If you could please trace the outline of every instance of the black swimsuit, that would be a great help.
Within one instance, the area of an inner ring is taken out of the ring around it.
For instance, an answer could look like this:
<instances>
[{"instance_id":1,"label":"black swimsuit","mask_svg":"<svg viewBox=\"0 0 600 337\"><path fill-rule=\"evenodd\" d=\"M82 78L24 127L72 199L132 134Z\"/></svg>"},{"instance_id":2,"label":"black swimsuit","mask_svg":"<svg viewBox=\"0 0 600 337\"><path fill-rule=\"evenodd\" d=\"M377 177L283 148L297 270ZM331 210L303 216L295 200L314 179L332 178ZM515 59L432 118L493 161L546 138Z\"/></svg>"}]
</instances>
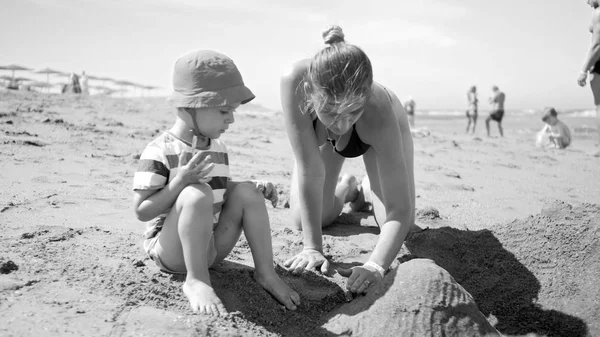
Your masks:
<instances>
[{"instance_id":1,"label":"black swimsuit","mask_svg":"<svg viewBox=\"0 0 600 337\"><path fill-rule=\"evenodd\" d=\"M600 74L600 61L597 61L591 71L592 72L598 74Z\"/></svg>"},{"instance_id":2,"label":"black swimsuit","mask_svg":"<svg viewBox=\"0 0 600 337\"><path fill-rule=\"evenodd\" d=\"M356 130L356 124L354 124L352 128L352 132L348 143L344 149L340 151L337 150L335 146L337 141L328 137L328 141L330 142L333 147L335 152L342 156L346 158L352 158L360 156L367 152L371 146L363 142L360 138ZM316 117L313 121L313 128L316 132L316 127L318 119Z\"/></svg>"}]
</instances>

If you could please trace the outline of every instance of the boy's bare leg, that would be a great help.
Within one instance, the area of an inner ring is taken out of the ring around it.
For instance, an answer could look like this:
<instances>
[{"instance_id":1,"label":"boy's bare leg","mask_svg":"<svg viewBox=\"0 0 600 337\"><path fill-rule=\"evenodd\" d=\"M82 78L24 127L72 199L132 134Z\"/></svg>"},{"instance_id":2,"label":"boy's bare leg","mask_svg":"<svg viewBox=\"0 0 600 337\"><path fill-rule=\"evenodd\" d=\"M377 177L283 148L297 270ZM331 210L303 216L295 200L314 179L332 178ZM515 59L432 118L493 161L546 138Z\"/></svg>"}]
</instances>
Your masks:
<instances>
[{"instance_id":1,"label":"boy's bare leg","mask_svg":"<svg viewBox=\"0 0 600 337\"><path fill-rule=\"evenodd\" d=\"M219 223L215 231L215 243L218 251L216 262L221 261L231 250L237 241L242 228L250 246L255 266L254 279L288 309L295 310L300 303L300 296L280 279L274 270L270 226L263 195L259 193L253 185L248 183L237 183L228 193L228 199L224 206Z\"/></svg>"},{"instance_id":2,"label":"boy's bare leg","mask_svg":"<svg viewBox=\"0 0 600 337\"><path fill-rule=\"evenodd\" d=\"M487 136L490 137L490 127L489 125L491 118L488 116L485 121L486 125Z\"/></svg>"},{"instance_id":3,"label":"boy's bare leg","mask_svg":"<svg viewBox=\"0 0 600 337\"><path fill-rule=\"evenodd\" d=\"M501 122L498 122L498 125L500 136L503 137L503 130Z\"/></svg>"},{"instance_id":4,"label":"boy's bare leg","mask_svg":"<svg viewBox=\"0 0 600 337\"><path fill-rule=\"evenodd\" d=\"M164 265L174 271L187 271L186 281L183 285L183 290L190 303L192 311L216 316L228 313L212 287L208 270L208 252L210 240L212 235L213 219L213 201L212 190L206 183L197 185L190 185L182 191L167 218L159 239L159 243L162 250L159 254Z\"/></svg>"}]
</instances>

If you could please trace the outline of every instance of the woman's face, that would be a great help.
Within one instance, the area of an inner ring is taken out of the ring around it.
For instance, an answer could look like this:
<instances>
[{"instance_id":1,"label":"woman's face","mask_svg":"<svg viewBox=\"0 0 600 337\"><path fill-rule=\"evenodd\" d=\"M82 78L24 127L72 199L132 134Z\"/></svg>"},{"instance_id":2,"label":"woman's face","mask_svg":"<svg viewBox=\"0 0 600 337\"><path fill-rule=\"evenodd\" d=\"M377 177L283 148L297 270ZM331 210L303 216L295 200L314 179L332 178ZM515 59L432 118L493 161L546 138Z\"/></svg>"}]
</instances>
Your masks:
<instances>
[{"instance_id":1,"label":"woman's face","mask_svg":"<svg viewBox=\"0 0 600 337\"><path fill-rule=\"evenodd\" d=\"M339 107L332 111L338 110L338 112L336 113L323 114L317 113L317 116L322 123L333 133L338 135L342 135L349 131L351 127L355 124L362 115L364 111L364 105L359 108L354 110L350 107L346 108L339 112L340 107Z\"/></svg>"}]
</instances>

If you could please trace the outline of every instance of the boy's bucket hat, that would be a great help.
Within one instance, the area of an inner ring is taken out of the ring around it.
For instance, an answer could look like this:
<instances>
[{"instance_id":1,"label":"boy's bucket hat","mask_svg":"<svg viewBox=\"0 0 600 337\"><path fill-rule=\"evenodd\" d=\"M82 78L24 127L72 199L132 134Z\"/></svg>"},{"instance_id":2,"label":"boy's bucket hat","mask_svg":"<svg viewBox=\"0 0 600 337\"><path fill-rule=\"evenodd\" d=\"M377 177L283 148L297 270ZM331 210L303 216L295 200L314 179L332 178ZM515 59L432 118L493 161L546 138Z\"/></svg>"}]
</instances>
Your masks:
<instances>
[{"instance_id":1,"label":"boy's bucket hat","mask_svg":"<svg viewBox=\"0 0 600 337\"><path fill-rule=\"evenodd\" d=\"M199 108L216 107L238 103L245 104L256 97L244 84L241 74L231 59L225 55L211 50L197 50L181 56L175 63L173 77L173 92L167 99L168 103L175 107Z\"/></svg>"}]
</instances>

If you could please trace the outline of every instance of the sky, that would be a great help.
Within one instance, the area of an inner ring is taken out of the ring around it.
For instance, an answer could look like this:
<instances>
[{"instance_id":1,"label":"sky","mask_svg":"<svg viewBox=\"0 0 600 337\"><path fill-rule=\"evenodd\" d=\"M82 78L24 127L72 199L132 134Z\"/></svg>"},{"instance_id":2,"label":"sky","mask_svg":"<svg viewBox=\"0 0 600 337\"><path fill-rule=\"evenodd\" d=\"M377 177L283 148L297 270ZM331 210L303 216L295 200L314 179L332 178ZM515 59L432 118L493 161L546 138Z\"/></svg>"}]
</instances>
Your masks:
<instances>
[{"instance_id":1,"label":"sky","mask_svg":"<svg viewBox=\"0 0 600 337\"><path fill-rule=\"evenodd\" d=\"M173 64L179 56L195 49L212 49L230 56L239 68L246 84L257 96L255 102L280 111L279 78L294 61L311 57L324 46L321 32L331 24L341 25L347 42L362 47L372 62L375 81L385 85L403 99L412 96L417 103L417 109L463 109L467 107L466 92L472 84L478 87L482 109L486 109L493 84L506 94L506 109L541 109L547 105L561 109L594 109L591 90L575 84L590 44L589 28L591 9L584 0L506 0L498 1L476 0L306 0L300 1L256 0L0 0L0 65L17 64L35 69L48 68L112 78L161 87L155 94L167 95L171 89Z\"/></svg>"}]
</instances>

